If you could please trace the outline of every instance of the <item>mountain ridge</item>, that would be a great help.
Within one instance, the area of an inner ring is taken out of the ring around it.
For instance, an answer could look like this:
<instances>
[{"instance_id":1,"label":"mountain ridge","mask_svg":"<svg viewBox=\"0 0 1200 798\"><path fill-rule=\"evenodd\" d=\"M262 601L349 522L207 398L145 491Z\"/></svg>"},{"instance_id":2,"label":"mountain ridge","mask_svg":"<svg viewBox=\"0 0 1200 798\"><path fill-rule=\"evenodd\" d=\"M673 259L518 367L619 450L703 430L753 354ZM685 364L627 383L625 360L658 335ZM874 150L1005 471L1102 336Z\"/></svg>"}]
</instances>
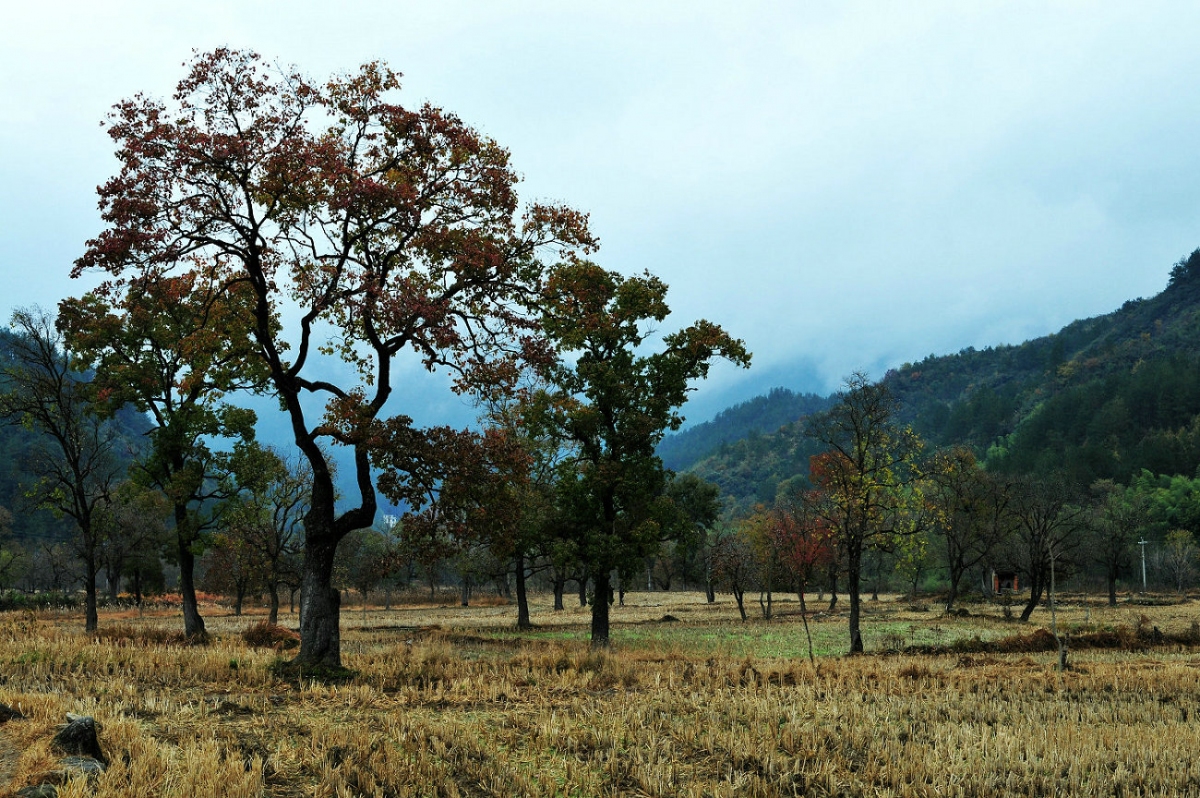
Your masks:
<instances>
[{"instance_id":1,"label":"mountain ridge","mask_svg":"<svg viewBox=\"0 0 1200 798\"><path fill-rule=\"evenodd\" d=\"M1154 297L1130 300L1110 313L1073 321L1056 332L1015 344L963 349L953 354L928 357L888 371L882 379L900 402L899 420L912 425L931 449L952 445L969 445L995 470L1040 474L1056 472L1077 485L1101 477L1126 480L1143 468L1160 473L1194 473L1200 465L1200 248L1173 266L1167 287ZM740 437L726 436L706 454L682 468L719 484L737 506L772 501L779 489L806 483L808 457L819 452L804 436L805 424L797 418L773 430L751 430ZM720 430L709 430L710 437L720 437Z\"/></svg>"}]
</instances>

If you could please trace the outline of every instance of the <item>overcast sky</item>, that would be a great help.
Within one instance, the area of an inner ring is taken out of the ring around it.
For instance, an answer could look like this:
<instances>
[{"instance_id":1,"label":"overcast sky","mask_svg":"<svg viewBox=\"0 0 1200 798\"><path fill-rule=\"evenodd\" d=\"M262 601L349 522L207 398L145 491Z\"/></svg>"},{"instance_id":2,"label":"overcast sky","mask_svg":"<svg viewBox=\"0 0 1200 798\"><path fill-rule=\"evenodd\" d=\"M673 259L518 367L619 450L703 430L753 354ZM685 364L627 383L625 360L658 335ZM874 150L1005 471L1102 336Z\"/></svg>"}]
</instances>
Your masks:
<instances>
[{"instance_id":1,"label":"overcast sky","mask_svg":"<svg viewBox=\"0 0 1200 798\"><path fill-rule=\"evenodd\" d=\"M402 103L429 101L452 111L510 149L527 199L561 200L590 213L602 265L631 274L648 268L671 285L672 330L704 316L745 340L755 357L750 372L718 368L688 411L693 422L775 385L825 392L855 369L879 375L888 367L973 346L1018 343L1163 289L1171 264L1200 244L1200 192L1200 4L1181 2L637 2L305 2L42 2L7 8L0 32L0 309L55 302L88 287L67 279L69 266L100 228L93 189L116 170L110 141L99 125L111 105L135 92L169 96L191 52L223 45L251 49L320 78L380 57L405 75ZM417 417L463 412L444 396Z\"/></svg>"}]
</instances>

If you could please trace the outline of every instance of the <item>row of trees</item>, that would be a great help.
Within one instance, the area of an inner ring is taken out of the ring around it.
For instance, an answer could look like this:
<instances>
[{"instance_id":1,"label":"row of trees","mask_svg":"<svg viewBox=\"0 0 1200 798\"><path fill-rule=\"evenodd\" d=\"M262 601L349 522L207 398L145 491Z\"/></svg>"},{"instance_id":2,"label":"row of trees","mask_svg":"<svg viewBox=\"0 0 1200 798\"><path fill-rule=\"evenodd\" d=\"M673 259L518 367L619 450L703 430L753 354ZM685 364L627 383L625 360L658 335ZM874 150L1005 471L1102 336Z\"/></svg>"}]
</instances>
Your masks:
<instances>
[{"instance_id":1,"label":"row of trees","mask_svg":"<svg viewBox=\"0 0 1200 798\"><path fill-rule=\"evenodd\" d=\"M97 628L98 577L103 575L113 596L124 578L139 597L143 587L162 587L162 557L179 566L186 634L204 635L193 579L196 557L212 544L252 549L274 575L303 511L308 482L306 470L254 442L253 413L232 407L214 407L204 388L176 381L185 352L177 339L139 333L137 312L123 325L111 314L92 316L90 327L78 311L81 303L67 301L57 323L47 314L25 309L14 313L8 357L0 371L0 418L35 431L20 465L37 480L27 487L27 504L70 519L77 532L65 541L6 542L2 564L10 583L50 576L52 587L61 587L71 569L62 562L64 543L81 563L88 631ZM147 441L136 438L117 419L129 406L151 417ZM221 435L237 437L232 449L213 451L208 441ZM166 313L178 311L178 303L167 306Z\"/></svg>"},{"instance_id":2,"label":"row of trees","mask_svg":"<svg viewBox=\"0 0 1200 798\"><path fill-rule=\"evenodd\" d=\"M519 626L529 627L525 579L540 573L555 590L558 607L568 581L592 588L593 640L606 643L614 577L623 589L641 577L666 589L677 578L706 583L711 601L717 584L733 593L745 618L745 590L757 589L767 618L775 591L797 590L807 624L804 596L811 583L836 593L840 576L850 599L850 650L861 650L859 627L864 576L878 579L887 560L915 586L934 559L945 571L949 611L970 572L997 565L1019 570L1030 593L1022 617L1027 619L1055 578L1087 564L1104 568L1113 602L1118 577L1129 568L1136 541L1145 535L1163 540L1155 559L1181 588L1196 560L1192 528L1200 521L1200 480L1143 474L1128 487L1098 481L1087 496L1074 495L1059 484L1018 481L983 470L968 449L950 449L924 458L920 439L895 422L895 403L886 387L856 374L832 409L809 422L809 434L828 449L813 459L807 484L786 483L775 506L713 531L720 506L716 487L692 476L672 477L653 455L653 441L672 425L688 381L703 370L708 358L689 361L677 344L699 331L684 331L659 354L631 355L646 340L640 322L665 314L665 286L650 277L622 278L582 262L557 271L581 328L591 331L576 340L592 349L513 397L493 396L482 434L439 430L442 442L408 465L410 481L429 492L423 509L386 528L354 533L335 561L331 586L369 590L400 571L423 570L433 582L442 563L453 562L465 595L473 581L516 578ZM81 457L63 442L123 440L111 429L119 366L84 380L48 318L18 312L19 345L5 367L4 413L48 432L33 460L44 464L39 500L74 518L84 499L91 505L89 532L74 539L88 588L89 624L94 624L96 576L103 570L112 591L124 575L136 591L156 580L158 552L169 534L171 554L179 547L181 503L192 557L209 548L210 584L234 595L238 606L247 593L265 590L271 597L271 621L278 619L280 585L295 593L302 584L302 531L311 482L305 463L291 464L253 442L252 425L225 451L213 453L200 440L185 447L195 476L184 494L160 477L164 422L152 428L147 451L116 458L102 445ZM577 297L590 285L593 306L581 309ZM394 472L385 472L380 482L391 491ZM245 412L226 407L226 419ZM9 547L5 568L15 563ZM616 513L604 516L606 500Z\"/></svg>"},{"instance_id":3,"label":"row of trees","mask_svg":"<svg viewBox=\"0 0 1200 798\"><path fill-rule=\"evenodd\" d=\"M1021 478L985 470L968 448L958 447L925 454L921 439L896 420L897 405L885 382L873 383L860 374L851 378L834 408L809 420L808 435L826 450L812 458L808 475L783 483L773 508L761 507L732 526L732 533L712 547L714 570L720 584L734 594L745 618L743 595L747 589L758 589L768 617L772 590L797 590L803 606L805 588L818 573L822 588L836 593L841 575L849 601L850 652L861 651L860 617L864 578L874 578L874 594L887 561L914 589L934 564L941 572L949 612L971 576L995 570L1016 572L1028 594L1020 618L1026 621L1057 580L1089 568L1104 574L1110 603L1115 603L1118 579L1130 574L1138 544L1156 543L1156 563L1180 590L1196 565L1195 529L1200 528L1200 481L1181 476L1159 477L1144 471L1126 487L1104 479L1082 490L1062 480Z\"/></svg>"}]
</instances>

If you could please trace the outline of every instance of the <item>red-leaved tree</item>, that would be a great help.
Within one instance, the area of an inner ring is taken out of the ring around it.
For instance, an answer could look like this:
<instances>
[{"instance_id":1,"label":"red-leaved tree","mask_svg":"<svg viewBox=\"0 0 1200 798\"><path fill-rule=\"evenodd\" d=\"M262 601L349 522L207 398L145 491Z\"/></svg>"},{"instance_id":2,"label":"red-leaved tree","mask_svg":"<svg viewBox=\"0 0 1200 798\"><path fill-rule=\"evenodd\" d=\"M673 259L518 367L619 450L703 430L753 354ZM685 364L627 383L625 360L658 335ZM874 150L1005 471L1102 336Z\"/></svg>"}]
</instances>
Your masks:
<instances>
[{"instance_id":1,"label":"red-leaved tree","mask_svg":"<svg viewBox=\"0 0 1200 798\"><path fill-rule=\"evenodd\" d=\"M228 270L227 291L246 286L252 294L250 319L232 334L249 339L313 476L305 525L299 664L340 668L339 594L330 583L338 542L351 531L372 525L378 505L371 470L373 459L404 462L402 447L424 448L426 436L408 418L386 409L401 376L395 361L407 351L425 368L450 370L460 391L502 391L516 375L520 358L541 359L546 353L529 319L544 276L542 257L592 248L585 217L565 207L533 206L520 213L507 151L454 116L428 104L412 110L394 101L400 76L378 62L318 84L299 73L270 66L254 53L221 48L193 58L170 103L138 95L116 105L108 125L122 168L98 190L105 228L89 245L74 269L107 271L114 287L129 278L145 282L190 268L196 258ZM355 489L337 510L331 450L349 448ZM397 473L391 493L398 499L420 501L422 488L407 489L405 475Z\"/></svg>"},{"instance_id":2,"label":"red-leaved tree","mask_svg":"<svg viewBox=\"0 0 1200 798\"><path fill-rule=\"evenodd\" d=\"M770 513L770 527L784 566L793 577L800 602L810 661L815 669L815 659L807 614L806 595L809 583L816 575L825 573L836 561L837 556L835 536L828 522L819 515L805 509L815 503L815 497L809 497L807 501L795 502L785 502Z\"/></svg>"}]
</instances>

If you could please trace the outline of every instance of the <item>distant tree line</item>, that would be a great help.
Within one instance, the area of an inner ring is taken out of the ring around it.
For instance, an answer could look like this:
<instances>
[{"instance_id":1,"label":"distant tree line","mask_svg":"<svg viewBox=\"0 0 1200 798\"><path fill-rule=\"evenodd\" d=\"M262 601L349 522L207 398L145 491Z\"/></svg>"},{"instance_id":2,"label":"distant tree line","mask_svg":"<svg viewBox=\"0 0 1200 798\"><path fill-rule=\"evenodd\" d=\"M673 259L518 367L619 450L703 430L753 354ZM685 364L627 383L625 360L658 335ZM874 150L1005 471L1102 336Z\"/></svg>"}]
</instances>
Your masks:
<instances>
[{"instance_id":1,"label":"distant tree line","mask_svg":"<svg viewBox=\"0 0 1200 798\"><path fill-rule=\"evenodd\" d=\"M896 589L912 598L922 591L940 596L948 613L965 594L995 598L998 591L1008 591L1021 606L1020 619L1026 621L1056 586L1102 588L1113 605L1120 590L1135 593L1147 588L1181 592L1195 585L1200 524L1200 478L1159 475L1144 469L1125 484L1102 478L1082 487L1056 472L1014 474L1003 468L985 468L969 447L959 446L930 451L911 427L900 422L899 407L886 382L874 383L856 374L831 410L810 420L805 434L827 448L813 457L805 478L783 483L775 500L736 514L710 545L717 585L733 594L745 619L744 593L757 590L764 618L772 615L773 595L788 590L803 594L814 585L829 595L832 610L840 588L849 598L850 652L863 650L859 622L859 597ZM1008 575L1002 586L996 575Z\"/></svg>"}]
</instances>

